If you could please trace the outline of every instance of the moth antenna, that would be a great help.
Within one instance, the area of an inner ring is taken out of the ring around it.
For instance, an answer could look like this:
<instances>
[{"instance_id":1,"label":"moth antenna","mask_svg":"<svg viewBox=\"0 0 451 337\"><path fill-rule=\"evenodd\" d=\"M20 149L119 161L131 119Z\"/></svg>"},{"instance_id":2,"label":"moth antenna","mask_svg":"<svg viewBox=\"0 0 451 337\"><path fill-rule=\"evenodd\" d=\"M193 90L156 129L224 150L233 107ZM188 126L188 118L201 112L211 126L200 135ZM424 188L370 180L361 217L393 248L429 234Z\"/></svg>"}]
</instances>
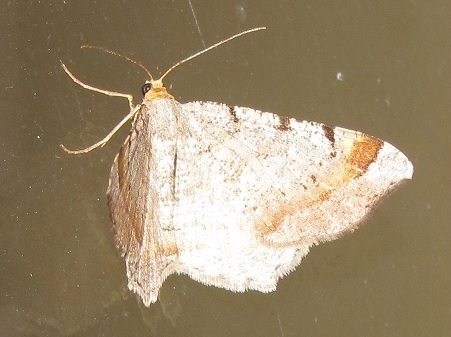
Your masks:
<instances>
[{"instance_id":1,"label":"moth antenna","mask_svg":"<svg viewBox=\"0 0 451 337\"><path fill-rule=\"evenodd\" d=\"M147 73L151 80L152 81L153 81L153 77L149 70L143 65L139 62L132 59L126 56L113 51L109 50L105 48L96 46L88 45L83 45L79 48L83 48L96 49L105 52L124 59L135 64L136 65L142 68Z\"/></svg>"},{"instance_id":2,"label":"moth antenna","mask_svg":"<svg viewBox=\"0 0 451 337\"><path fill-rule=\"evenodd\" d=\"M265 30L267 28L265 27L257 27L259 28L250 29L234 35L213 45L194 54L175 64L170 68L161 76L159 80L160 82L174 69L180 65L187 62L188 61L217 47L229 41L239 37L246 34L261 30Z\"/></svg>"}]
</instances>

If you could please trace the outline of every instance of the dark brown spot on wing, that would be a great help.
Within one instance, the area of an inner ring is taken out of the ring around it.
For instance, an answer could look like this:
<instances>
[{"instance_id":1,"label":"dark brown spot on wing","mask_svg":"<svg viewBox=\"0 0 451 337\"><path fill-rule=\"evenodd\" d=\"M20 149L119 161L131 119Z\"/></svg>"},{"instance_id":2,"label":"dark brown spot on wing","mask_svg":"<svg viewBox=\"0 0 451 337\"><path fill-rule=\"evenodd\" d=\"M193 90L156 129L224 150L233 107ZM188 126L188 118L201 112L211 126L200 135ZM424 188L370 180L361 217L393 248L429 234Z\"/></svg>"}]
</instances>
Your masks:
<instances>
[{"instance_id":1,"label":"dark brown spot on wing","mask_svg":"<svg viewBox=\"0 0 451 337\"><path fill-rule=\"evenodd\" d=\"M335 134L334 129L326 125L322 125L322 129L324 133L324 135L328 140L333 150L331 151L330 155L331 157L335 157L336 156L335 141Z\"/></svg>"},{"instance_id":2,"label":"dark brown spot on wing","mask_svg":"<svg viewBox=\"0 0 451 337\"><path fill-rule=\"evenodd\" d=\"M228 106L229 112L232 117L232 119L234 123L238 123L239 121L239 120L236 114L235 107L233 106Z\"/></svg>"},{"instance_id":3,"label":"dark brown spot on wing","mask_svg":"<svg viewBox=\"0 0 451 337\"><path fill-rule=\"evenodd\" d=\"M288 117L280 116L279 117L279 125L277 125L277 129L281 131L287 131L291 130L290 121Z\"/></svg>"},{"instance_id":4,"label":"dark brown spot on wing","mask_svg":"<svg viewBox=\"0 0 451 337\"><path fill-rule=\"evenodd\" d=\"M326 125L322 125L322 128L325 136L329 141L332 147L336 146L335 145L335 134L333 128L330 127Z\"/></svg>"}]
</instances>

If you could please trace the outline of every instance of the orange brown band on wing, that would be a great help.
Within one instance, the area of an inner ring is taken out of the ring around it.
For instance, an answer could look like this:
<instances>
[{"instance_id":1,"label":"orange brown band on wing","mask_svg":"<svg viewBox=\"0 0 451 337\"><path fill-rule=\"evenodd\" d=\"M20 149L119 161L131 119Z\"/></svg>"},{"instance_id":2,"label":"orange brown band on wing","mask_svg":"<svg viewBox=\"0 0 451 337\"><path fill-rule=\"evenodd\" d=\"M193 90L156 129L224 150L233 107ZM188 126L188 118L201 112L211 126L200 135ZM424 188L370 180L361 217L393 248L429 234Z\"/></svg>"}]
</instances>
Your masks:
<instances>
[{"instance_id":1,"label":"orange brown band on wing","mask_svg":"<svg viewBox=\"0 0 451 337\"><path fill-rule=\"evenodd\" d=\"M367 171L368 167L377 157L378 152L381 148L384 143L380 140L370 136L364 135L361 139L355 140L352 147L350 152L345 159L345 165L347 169L348 180L359 177Z\"/></svg>"},{"instance_id":2,"label":"orange brown band on wing","mask_svg":"<svg viewBox=\"0 0 451 337\"><path fill-rule=\"evenodd\" d=\"M352 145L348 149L344 151L344 157L334 172L324 179L324 181L319 183L319 186L309 191L307 195L304 195L297 200L286 200L275 209L268 210L267 214L263 215L262 219L254 224L256 231L263 237L267 236L277 231L287 217L291 216L297 211L311 207L328 199L331 193L338 187L348 183L350 180L358 178L366 172L370 164L376 160L379 151L383 145L383 141L367 135L360 134L360 136L352 141Z\"/></svg>"}]
</instances>

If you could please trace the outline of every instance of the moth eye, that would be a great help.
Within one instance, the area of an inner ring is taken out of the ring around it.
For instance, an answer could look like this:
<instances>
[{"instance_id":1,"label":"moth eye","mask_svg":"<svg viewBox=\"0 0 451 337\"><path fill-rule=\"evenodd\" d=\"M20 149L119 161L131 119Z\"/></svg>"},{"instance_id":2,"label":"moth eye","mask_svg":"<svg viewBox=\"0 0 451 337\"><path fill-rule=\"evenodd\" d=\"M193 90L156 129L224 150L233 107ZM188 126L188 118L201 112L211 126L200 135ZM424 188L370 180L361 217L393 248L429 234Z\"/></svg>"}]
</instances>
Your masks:
<instances>
[{"instance_id":1,"label":"moth eye","mask_svg":"<svg viewBox=\"0 0 451 337\"><path fill-rule=\"evenodd\" d=\"M143 85L142 88L142 92L143 96L152 89L152 85L149 83L147 83Z\"/></svg>"}]
</instances>

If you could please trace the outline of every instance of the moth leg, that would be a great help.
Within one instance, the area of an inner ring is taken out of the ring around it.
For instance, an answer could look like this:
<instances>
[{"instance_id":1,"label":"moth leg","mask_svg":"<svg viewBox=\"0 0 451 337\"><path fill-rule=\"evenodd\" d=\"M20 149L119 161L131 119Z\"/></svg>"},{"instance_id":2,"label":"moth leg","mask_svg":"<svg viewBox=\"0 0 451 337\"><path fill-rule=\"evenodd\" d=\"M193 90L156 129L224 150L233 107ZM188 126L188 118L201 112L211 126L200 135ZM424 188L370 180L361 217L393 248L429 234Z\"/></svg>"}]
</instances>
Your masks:
<instances>
[{"instance_id":1,"label":"moth leg","mask_svg":"<svg viewBox=\"0 0 451 337\"><path fill-rule=\"evenodd\" d=\"M117 131L130 119L136 114L139 109L140 109L141 105L135 106L133 102L133 97L132 95L109 91L97 88L84 83L78 79L69 71L65 65L61 62L63 69L75 83L81 86L86 89L104 94L109 96L116 97L122 97L127 98L129 103L130 111L116 126L108 135L98 142L84 149L78 150L71 150L67 148L62 144L60 144L61 148L66 152L70 154L78 154L87 153L98 147L104 146Z\"/></svg>"}]
</instances>

